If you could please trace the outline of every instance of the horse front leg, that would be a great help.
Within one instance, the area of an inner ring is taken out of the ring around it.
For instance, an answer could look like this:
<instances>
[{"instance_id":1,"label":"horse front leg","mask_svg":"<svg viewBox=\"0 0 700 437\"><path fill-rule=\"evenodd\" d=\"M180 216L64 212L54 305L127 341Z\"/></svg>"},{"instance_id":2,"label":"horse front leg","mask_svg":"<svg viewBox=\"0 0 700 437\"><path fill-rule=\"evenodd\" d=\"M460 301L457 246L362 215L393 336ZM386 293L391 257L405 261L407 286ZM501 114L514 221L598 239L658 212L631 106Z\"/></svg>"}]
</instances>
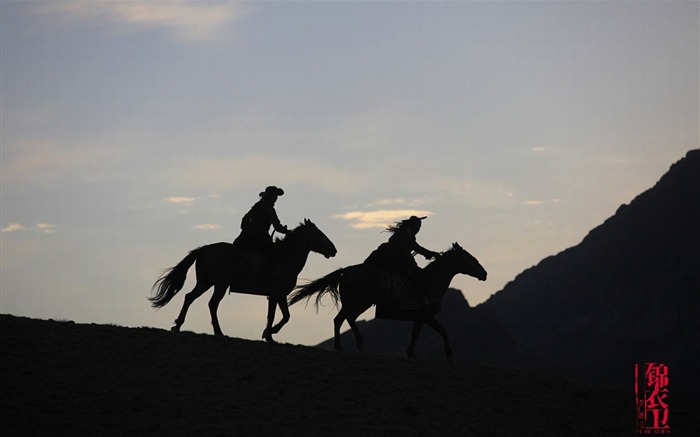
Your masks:
<instances>
[{"instance_id":1,"label":"horse front leg","mask_svg":"<svg viewBox=\"0 0 700 437\"><path fill-rule=\"evenodd\" d=\"M406 354L409 359L415 358L415 348L416 342L422 328L423 320L415 319L413 325L410 343L407 350Z\"/></svg>"},{"instance_id":2,"label":"horse front leg","mask_svg":"<svg viewBox=\"0 0 700 437\"><path fill-rule=\"evenodd\" d=\"M277 301L272 297L268 297L268 302L267 323L262 335L262 338L268 342L272 343L276 343L272 336L272 324L274 323L274 319L277 305Z\"/></svg>"},{"instance_id":3,"label":"horse front leg","mask_svg":"<svg viewBox=\"0 0 700 437\"><path fill-rule=\"evenodd\" d=\"M282 314L282 318L279 323L271 328L271 334L275 334L279 333L281 329L290 319L290 313L288 304L286 298L277 298L277 304Z\"/></svg>"},{"instance_id":4,"label":"horse front leg","mask_svg":"<svg viewBox=\"0 0 700 437\"><path fill-rule=\"evenodd\" d=\"M209 302L209 306L211 317L211 321L213 328L215 336L223 336L223 332L222 332L219 324L217 312L219 304L223 298L225 294L226 290L228 286L226 285L217 284L215 287L214 293L212 297Z\"/></svg>"},{"instance_id":5,"label":"horse front leg","mask_svg":"<svg viewBox=\"0 0 700 437\"><path fill-rule=\"evenodd\" d=\"M445 329L433 315L425 319L425 323L437 332L439 333L443 340L444 352L448 360L451 360L453 357L453 352L451 347L446 329Z\"/></svg>"}]
</instances>

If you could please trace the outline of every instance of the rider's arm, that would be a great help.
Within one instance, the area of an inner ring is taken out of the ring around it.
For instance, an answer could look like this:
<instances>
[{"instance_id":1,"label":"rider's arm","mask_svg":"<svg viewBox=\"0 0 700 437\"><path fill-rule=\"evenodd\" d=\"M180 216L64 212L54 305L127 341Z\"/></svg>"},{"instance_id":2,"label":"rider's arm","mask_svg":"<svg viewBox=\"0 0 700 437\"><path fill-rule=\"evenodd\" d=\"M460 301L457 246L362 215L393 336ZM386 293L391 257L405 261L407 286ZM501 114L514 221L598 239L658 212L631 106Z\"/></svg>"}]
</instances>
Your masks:
<instances>
[{"instance_id":1,"label":"rider's arm","mask_svg":"<svg viewBox=\"0 0 700 437\"><path fill-rule=\"evenodd\" d=\"M436 257L439 254L437 253L429 250L421 246L416 242L415 242L413 246L413 250L421 255L427 259L431 259Z\"/></svg>"},{"instance_id":2,"label":"rider's arm","mask_svg":"<svg viewBox=\"0 0 700 437\"><path fill-rule=\"evenodd\" d=\"M281 224L281 223L274 209L271 209L271 219L273 227L277 232L285 234L289 232L287 226Z\"/></svg>"}]
</instances>

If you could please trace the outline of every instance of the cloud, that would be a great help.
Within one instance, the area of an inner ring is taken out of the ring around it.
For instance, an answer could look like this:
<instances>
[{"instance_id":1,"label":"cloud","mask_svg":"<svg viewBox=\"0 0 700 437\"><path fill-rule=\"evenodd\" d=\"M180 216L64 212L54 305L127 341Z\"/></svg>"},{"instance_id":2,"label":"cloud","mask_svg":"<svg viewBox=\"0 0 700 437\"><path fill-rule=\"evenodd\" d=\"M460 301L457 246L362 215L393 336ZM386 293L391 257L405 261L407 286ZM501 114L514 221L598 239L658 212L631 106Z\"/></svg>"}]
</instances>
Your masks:
<instances>
[{"instance_id":1,"label":"cloud","mask_svg":"<svg viewBox=\"0 0 700 437\"><path fill-rule=\"evenodd\" d=\"M384 228L389 224L413 216L429 216L433 214L431 211L407 209L401 210L386 210L364 211L354 211L336 215L334 217L353 222L350 226L357 229L380 228Z\"/></svg>"},{"instance_id":2,"label":"cloud","mask_svg":"<svg viewBox=\"0 0 700 437\"><path fill-rule=\"evenodd\" d=\"M193 229L198 230L217 230L222 228L222 226L218 224L198 224L194 226L193 225Z\"/></svg>"},{"instance_id":3,"label":"cloud","mask_svg":"<svg viewBox=\"0 0 700 437\"><path fill-rule=\"evenodd\" d=\"M567 201L564 199L560 199L556 198L558 199L544 200L527 200L523 203L528 206L539 206L547 204L552 204L561 203Z\"/></svg>"},{"instance_id":4,"label":"cloud","mask_svg":"<svg viewBox=\"0 0 700 437\"><path fill-rule=\"evenodd\" d=\"M127 30L136 31L144 31L154 28L160 28L168 30L175 39L188 42L213 40L220 36L227 25L241 18L244 14L241 2L195 2L179 0L167 1L148 1L144 2L91 0L72 2L58 2L40 5L39 10L44 13L58 13L73 21L93 21L100 19L112 22Z\"/></svg>"},{"instance_id":5,"label":"cloud","mask_svg":"<svg viewBox=\"0 0 700 437\"><path fill-rule=\"evenodd\" d=\"M11 223L2 229L3 234L4 233L23 232L37 230L44 233L53 233L56 231L57 225L53 224L41 223L36 224L32 229L32 227L28 227L19 223Z\"/></svg>"},{"instance_id":6,"label":"cloud","mask_svg":"<svg viewBox=\"0 0 700 437\"><path fill-rule=\"evenodd\" d=\"M170 203L176 204L191 203L193 202L197 199L193 197L181 197L175 196L173 197L169 197L164 199L165 202Z\"/></svg>"},{"instance_id":7,"label":"cloud","mask_svg":"<svg viewBox=\"0 0 700 437\"><path fill-rule=\"evenodd\" d=\"M35 225L37 229L45 233L54 233L57 227L57 225L44 223L39 223Z\"/></svg>"},{"instance_id":8,"label":"cloud","mask_svg":"<svg viewBox=\"0 0 700 437\"><path fill-rule=\"evenodd\" d=\"M18 223L11 223L4 228L2 230L3 233L8 233L24 231L28 231L30 229L26 227L25 226Z\"/></svg>"}]
</instances>

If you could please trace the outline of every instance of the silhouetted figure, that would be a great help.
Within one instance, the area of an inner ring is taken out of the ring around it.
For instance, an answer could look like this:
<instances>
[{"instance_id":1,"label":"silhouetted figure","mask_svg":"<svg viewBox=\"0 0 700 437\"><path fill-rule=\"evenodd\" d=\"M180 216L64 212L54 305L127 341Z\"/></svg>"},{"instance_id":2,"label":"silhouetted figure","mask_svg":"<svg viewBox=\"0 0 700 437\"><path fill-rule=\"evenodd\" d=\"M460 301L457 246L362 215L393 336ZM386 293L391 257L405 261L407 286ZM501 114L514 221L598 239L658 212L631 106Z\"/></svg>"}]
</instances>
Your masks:
<instances>
[{"instance_id":1,"label":"silhouetted figure","mask_svg":"<svg viewBox=\"0 0 700 437\"><path fill-rule=\"evenodd\" d=\"M427 259L432 259L438 256L439 253L428 250L417 243L416 234L421 230L422 222L426 217L411 216L409 219L403 220L386 228L392 234L388 241L382 244L374 251L369 256L364 262L367 265L387 271L397 276L401 283L417 266L414 256L414 252L422 255Z\"/></svg>"},{"instance_id":2,"label":"silhouetted figure","mask_svg":"<svg viewBox=\"0 0 700 437\"><path fill-rule=\"evenodd\" d=\"M447 333L435 316L440 309L442 300L454 276L458 274L466 274L483 281L487 279L487 272L474 257L455 242L451 248L423 269L417 268L404 285L414 297L413 308L391 308L396 302L394 297L389 295L384 283L386 274L364 263L339 269L306 285L297 288L290 297L289 305L316 296L316 308L324 295L329 293L336 305L341 302L342 306L334 319L334 348L341 350L340 331L342 324L347 320L355 337L358 350L363 350L363 338L356 323L357 318L373 305L377 305L376 318L407 320L414 320L413 329L407 353L409 357L414 356L416 340L424 323L436 330L442 337L445 354L450 357L452 352ZM380 308L389 305L389 311L380 314Z\"/></svg>"},{"instance_id":3,"label":"silhouetted figure","mask_svg":"<svg viewBox=\"0 0 700 437\"><path fill-rule=\"evenodd\" d=\"M249 272L248 281L251 285L255 285L262 267L273 244L272 236L269 232L271 225L275 231L285 234L289 232L287 226L281 224L274 207L278 197L284 194L283 190L275 186L269 186L259 194L260 199L244 216L241 221L241 233L233 242L234 248L242 251L247 255L244 259L245 264L244 269Z\"/></svg>"},{"instance_id":4,"label":"silhouetted figure","mask_svg":"<svg viewBox=\"0 0 700 437\"><path fill-rule=\"evenodd\" d=\"M261 199L257 202L251 208L244 216L241 221L241 232L234 242L234 246L246 250L255 250L259 251L268 249L272 243L272 237L269 232L270 226L273 226L275 231L285 234L289 232L286 226L282 225L274 208L277 199L284 194L283 190L275 186L268 186L265 190L259 194Z\"/></svg>"},{"instance_id":5,"label":"silhouetted figure","mask_svg":"<svg viewBox=\"0 0 700 437\"><path fill-rule=\"evenodd\" d=\"M308 219L297 227L290 231L284 239L277 239L272 245L269 263L273 268L268 271L256 289L245 288L240 285L239 277L246 274L237 259L247 257L243 251L233 249L233 244L223 242L206 245L193 250L175 266L164 271L153 286L153 296L148 299L154 308L160 308L167 304L185 285L187 272L196 262L196 283L192 291L186 294L182 308L171 331L179 331L184 321L189 307L195 300L214 285L214 292L208 305L215 335L223 335L219 323L217 313L218 306L226 291L230 286L230 292L269 296L267 324L262 336L269 342L273 342L272 334L277 333L290 318L286 297L294 288L298 275L305 265L310 252L317 252L329 258L335 256L337 251L334 245L322 231ZM273 326L276 307L280 307L283 318L278 324Z\"/></svg>"}]
</instances>

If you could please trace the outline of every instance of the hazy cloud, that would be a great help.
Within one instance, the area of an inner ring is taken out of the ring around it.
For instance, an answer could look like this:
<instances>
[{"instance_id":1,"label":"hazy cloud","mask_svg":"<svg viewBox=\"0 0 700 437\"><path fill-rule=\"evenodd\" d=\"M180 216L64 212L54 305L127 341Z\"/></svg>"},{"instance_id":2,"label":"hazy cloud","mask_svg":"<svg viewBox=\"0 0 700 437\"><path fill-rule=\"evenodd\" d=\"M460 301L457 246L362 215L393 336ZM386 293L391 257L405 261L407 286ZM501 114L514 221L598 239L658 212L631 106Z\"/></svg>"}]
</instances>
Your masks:
<instances>
[{"instance_id":1,"label":"hazy cloud","mask_svg":"<svg viewBox=\"0 0 700 437\"><path fill-rule=\"evenodd\" d=\"M384 228L389 224L413 216L429 216L433 214L432 211L407 209L401 210L386 210L364 211L354 211L336 215L334 217L353 222L350 226L357 229L378 228Z\"/></svg>"},{"instance_id":2,"label":"hazy cloud","mask_svg":"<svg viewBox=\"0 0 700 437\"><path fill-rule=\"evenodd\" d=\"M523 204L530 206L538 206L548 204L554 204L564 202L566 201L563 199L552 199L550 200L526 200Z\"/></svg>"},{"instance_id":3,"label":"hazy cloud","mask_svg":"<svg viewBox=\"0 0 700 437\"><path fill-rule=\"evenodd\" d=\"M165 202L175 204L191 203L195 201L197 199L193 197L181 197L175 196L173 197L169 197L164 199Z\"/></svg>"},{"instance_id":4,"label":"hazy cloud","mask_svg":"<svg viewBox=\"0 0 700 437\"><path fill-rule=\"evenodd\" d=\"M42 13L59 13L72 21L93 21L97 19L101 19L113 22L132 31L140 31L154 28L162 28L168 30L174 38L183 41L205 41L217 38L227 25L241 18L243 14L242 2L195 2L179 0L167 1L154 1L142 2L90 0L91 1L58 2L40 5L36 8Z\"/></svg>"},{"instance_id":5,"label":"hazy cloud","mask_svg":"<svg viewBox=\"0 0 700 437\"><path fill-rule=\"evenodd\" d=\"M193 229L198 230L217 230L222 228L222 226L218 224L198 224L194 226L193 225Z\"/></svg>"},{"instance_id":6,"label":"hazy cloud","mask_svg":"<svg viewBox=\"0 0 700 437\"><path fill-rule=\"evenodd\" d=\"M56 231L57 225L44 223L38 223L37 225L36 223L36 228L40 231L44 232L45 233L53 233Z\"/></svg>"},{"instance_id":7,"label":"hazy cloud","mask_svg":"<svg viewBox=\"0 0 700 437\"><path fill-rule=\"evenodd\" d=\"M19 232L36 230L45 233L53 233L56 231L57 225L53 224L41 223L36 224L34 227L28 227L19 223L14 222L1 229L3 233Z\"/></svg>"},{"instance_id":8,"label":"hazy cloud","mask_svg":"<svg viewBox=\"0 0 700 437\"><path fill-rule=\"evenodd\" d=\"M13 232L26 231L30 229L26 227L25 226L18 223L11 223L2 229L3 234L4 233L9 233Z\"/></svg>"}]
</instances>

